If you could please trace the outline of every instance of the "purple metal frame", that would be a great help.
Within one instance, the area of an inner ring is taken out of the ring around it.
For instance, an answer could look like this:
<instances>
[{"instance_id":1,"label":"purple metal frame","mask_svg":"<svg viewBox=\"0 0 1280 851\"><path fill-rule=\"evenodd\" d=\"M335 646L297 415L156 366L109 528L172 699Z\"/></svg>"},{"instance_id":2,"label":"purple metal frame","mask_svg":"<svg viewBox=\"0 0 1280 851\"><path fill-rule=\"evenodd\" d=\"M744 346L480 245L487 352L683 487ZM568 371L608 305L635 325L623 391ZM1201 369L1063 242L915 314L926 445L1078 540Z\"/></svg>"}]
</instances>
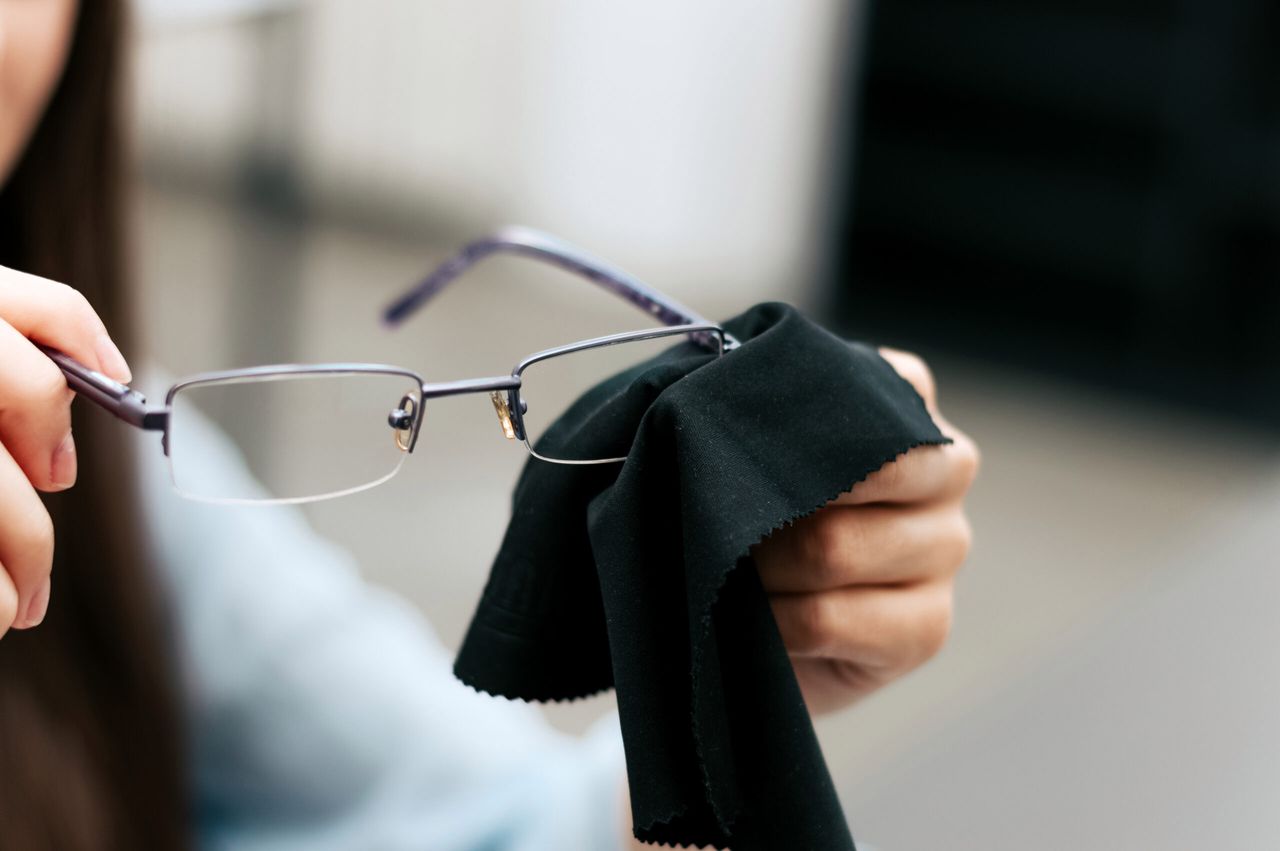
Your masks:
<instances>
[{"instance_id":1,"label":"purple metal frame","mask_svg":"<svg viewBox=\"0 0 1280 851\"><path fill-rule=\"evenodd\" d=\"M228 383L308 375L368 374L399 375L415 380L421 395L412 412L393 410L388 417L391 428L405 428L405 417L411 417L412 434L405 452L413 452L422 420L423 403L430 398L473 393L505 392L514 433L537 458L558 463L586 464L619 462L623 457L576 462L538 456L525 433L522 415L525 408L519 394L524 370L542 360L593 348L669 336L685 336L719 356L737 347L738 341L693 311L639 281L546 234L524 227L509 227L468 245L385 310L384 321L389 326L397 325L475 263L496 252L509 252L547 262L596 282L667 324L663 327L614 334L559 346L530 355L519 362L509 375L430 383L408 368L383 364L353 363L281 364L203 373L180 380L168 389L163 407L150 405L142 394L49 347L40 347L62 370L71 389L134 427L163 432L163 449L168 456L170 415L175 396L185 388L212 383Z\"/></svg>"},{"instance_id":2,"label":"purple metal frame","mask_svg":"<svg viewBox=\"0 0 1280 851\"><path fill-rule=\"evenodd\" d=\"M450 283L485 258L498 253L508 253L549 263L593 282L623 298L668 326L712 323L701 315L623 271L554 236L524 226L508 226L469 244L439 266L416 286L387 307L383 315L384 323L392 327L396 326L440 292ZM730 335L724 334L725 351L732 350L739 342ZM701 338L702 343L712 345L711 339Z\"/></svg>"},{"instance_id":3,"label":"purple metal frame","mask_svg":"<svg viewBox=\"0 0 1280 851\"><path fill-rule=\"evenodd\" d=\"M39 346L62 370L71 389L79 395L97 404L129 424L142 429L163 431L167 428L168 408L158 408L148 405L144 395L82 364L71 357L49 347Z\"/></svg>"}]
</instances>

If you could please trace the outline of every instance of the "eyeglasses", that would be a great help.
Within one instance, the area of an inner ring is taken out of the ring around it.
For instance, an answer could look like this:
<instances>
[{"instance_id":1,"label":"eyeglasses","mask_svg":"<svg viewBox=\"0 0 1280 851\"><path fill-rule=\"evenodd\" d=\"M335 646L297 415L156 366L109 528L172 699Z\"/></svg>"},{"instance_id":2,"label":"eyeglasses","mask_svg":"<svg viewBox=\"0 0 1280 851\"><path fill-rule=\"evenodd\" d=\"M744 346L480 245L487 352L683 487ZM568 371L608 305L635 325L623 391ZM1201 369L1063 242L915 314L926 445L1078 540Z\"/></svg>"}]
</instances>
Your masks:
<instances>
[{"instance_id":1,"label":"eyeglasses","mask_svg":"<svg viewBox=\"0 0 1280 851\"><path fill-rule=\"evenodd\" d=\"M738 346L737 340L692 310L630 276L549 235L525 227L509 227L467 245L384 310L384 324L394 328L479 261L500 252L549 263L606 288L660 321L664 326L583 340L534 353L520 360L509 375L429 383L413 370L392 365L363 363L280 364L197 374L170 386L163 407L150 406L142 394L87 367L59 351L42 347L63 371L72 390L137 428L160 432L174 487L185 498L222 503L303 503L346 495L377 486L393 477L417 444L428 400L466 394L488 394L505 438L523 443L538 460L561 464L604 464L624 461L631 441L611 446L607 441L565 441L547 432L567 406L600 380L679 342L690 341L716 358ZM253 478L228 474L224 466L209 459L226 456L228 441L246 459Z\"/></svg>"}]
</instances>

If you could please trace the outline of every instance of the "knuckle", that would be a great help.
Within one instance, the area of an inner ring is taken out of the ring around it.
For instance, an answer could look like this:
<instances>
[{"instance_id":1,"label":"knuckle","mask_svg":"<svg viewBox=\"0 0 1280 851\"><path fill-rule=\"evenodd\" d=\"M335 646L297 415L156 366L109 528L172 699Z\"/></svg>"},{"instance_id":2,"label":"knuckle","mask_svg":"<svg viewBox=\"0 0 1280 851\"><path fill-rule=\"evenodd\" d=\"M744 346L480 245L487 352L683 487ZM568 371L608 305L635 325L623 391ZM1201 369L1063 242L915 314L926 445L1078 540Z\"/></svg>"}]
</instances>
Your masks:
<instances>
[{"instance_id":1,"label":"knuckle","mask_svg":"<svg viewBox=\"0 0 1280 851\"><path fill-rule=\"evenodd\" d=\"M840 558L845 545L843 517L837 511L823 511L813 517L806 531L804 551L807 562L806 569L825 575Z\"/></svg>"},{"instance_id":2,"label":"knuckle","mask_svg":"<svg viewBox=\"0 0 1280 851\"><path fill-rule=\"evenodd\" d=\"M941 556L938 560L941 568L940 575L950 576L956 573L967 558L972 547L973 537L972 526L965 512L958 506L948 512L948 517L941 529L936 551Z\"/></svg>"},{"instance_id":3,"label":"knuckle","mask_svg":"<svg viewBox=\"0 0 1280 851\"><path fill-rule=\"evenodd\" d=\"M909 382L926 401L932 402L936 397L936 383L931 369L923 359L915 353L902 351L898 352L894 364L899 373Z\"/></svg>"},{"instance_id":4,"label":"knuckle","mask_svg":"<svg viewBox=\"0 0 1280 851\"><path fill-rule=\"evenodd\" d=\"M14 538L13 543L26 561L35 566L42 572L46 572L52 562L55 536L52 519L41 503L37 502L37 508L31 510L19 518L12 532Z\"/></svg>"},{"instance_id":5,"label":"knuckle","mask_svg":"<svg viewBox=\"0 0 1280 851\"><path fill-rule=\"evenodd\" d=\"M86 313L96 315L93 310L87 298L78 289L63 283L54 282L56 297L60 302L61 307L82 315Z\"/></svg>"},{"instance_id":6,"label":"knuckle","mask_svg":"<svg viewBox=\"0 0 1280 851\"><path fill-rule=\"evenodd\" d=\"M42 363L37 372L35 391L41 401L52 405L69 404L73 392L61 370L51 361L47 363Z\"/></svg>"},{"instance_id":7,"label":"knuckle","mask_svg":"<svg viewBox=\"0 0 1280 851\"><path fill-rule=\"evenodd\" d=\"M867 477L867 481L877 492L892 493L900 489L906 482L907 473L905 459L913 452L918 452L932 447L918 447L911 450L906 454L887 463Z\"/></svg>"},{"instance_id":8,"label":"knuckle","mask_svg":"<svg viewBox=\"0 0 1280 851\"><path fill-rule=\"evenodd\" d=\"M7 578L2 578L0 582L0 636L2 636L15 621L18 613L18 597Z\"/></svg>"},{"instance_id":9,"label":"knuckle","mask_svg":"<svg viewBox=\"0 0 1280 851\"><path fill-rule=\"evenodd\" d=\"M964 435L966 448L967 446L972 471L975 476L981 468L982 464L982 453L980 448L976 442L966 434Z\"/></svg>"},{"instance_id":10,"label":"knuckle","mask_svg":"<svg viewBox=\"0 0 1280 851\"><path fill-rule=\"evenodd\" d=\"M868 541L867 515L853 510L834 509L825 512L820 522L816 523L810 535L806 555L809 561L804 567L813 577L815 584L822 589L836 588L858 581L860 568L874 553Z\"/></svg>"},{"instance_id":11,"label":"knuckle","mask_svg":"<svg viewBox=\"0 0 1280 851\"><path fill-rule=\"evenodd\" d=\"M883 669L891 676L896 677L918 668L941 651L950 635L953 623L952 595L950 582L932 587L926 596L915 595L911 602L897 607L891 615L887 613L878 630Z\"/></svg>"},{"instance_id":12,"label":"knuckle","mask_svg":"<svg viewBox=\"0 0 1280 851\"><path fill-rule=\"evenodd\" d=\"M958 557L958 563L963 563L971 551L973 544L973 528L970 520L964 510L957 513L956 532L956 545Z\"/></svg>"},{"instance_id":13,"label":"knuckle","mask_svg":"<svg viewBox=\"0 0 1280 851\"><path fill-rule=\"evenodd\" d=\"M47 407L69 403L73 393L61 371L51 360L43 359L34 362L33 368L24 371L22 377L13 389L19 400L19 408Z\"/></svg>"},{"instance_id":14,"label":"knuckle","mask_svg":"<svg viewBox=\"0 0 1280 851\"><path fill-rule=\"evenodd\" d=\"M966 435L960 434L955 437L954 450L956 474L959 483L965 492L969 489L977 476L981 462L980 453L975 442Z\"/></svg>"},{"instance_id":15,"label":"knuckle","mask_svg":"<svg viewBox=\"0 0 1280 851\"><path fill-rule=\"evenodd\" d=\"M87 333L96 334L100 329L101 323L97 313L83 293L71 286L60 283L56 283L58 308L63 311Z\"/></svg>"},{"instance_id":16,"label":"knuckle","mask_svg":"<svg viewBox=\"0 0 1280 851\"><path fill-rule=\"evenodd\" d=\"M51 361L45 361L31 378L29 401L42 407L50 407L69 406L74 394L61 370Z\"/></svg>"},{"instance_id":17,"label":"knuckle","mask_svg":"<svg viewBox=\"0 0 1280 851\"><path fill-rule=\"evenodd\" d=\"M917 629L917 644L918 652L915 661L918 665L933 657L944 647L953 627L954 617L953 597L950 586L946 586L942 592L932 595L930 604L924 608Z\"/></svg>"},{"instance_id":18,"label":"knuckle","mask_svg":"<svg viewBox=\"0 0 1280 851\"><path fill-rule=\"evenodd\" d=\"M798 608L796 646L791 649L806 653L820 653L829 647L834 627L833 620L833 608L825 594L815 593L805 598Z\"/></svg>"}]
</instances>

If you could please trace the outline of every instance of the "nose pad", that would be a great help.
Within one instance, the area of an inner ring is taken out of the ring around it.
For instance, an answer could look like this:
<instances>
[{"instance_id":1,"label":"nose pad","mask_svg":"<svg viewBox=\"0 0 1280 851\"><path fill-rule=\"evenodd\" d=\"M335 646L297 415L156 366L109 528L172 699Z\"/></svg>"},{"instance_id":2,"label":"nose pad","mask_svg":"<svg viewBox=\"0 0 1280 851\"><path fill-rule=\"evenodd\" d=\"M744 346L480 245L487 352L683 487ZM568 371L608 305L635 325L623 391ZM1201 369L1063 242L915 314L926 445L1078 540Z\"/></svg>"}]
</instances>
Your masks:
<instances>
[{"instance_id":1,"label":"nose pad","mask_svg":"<svg viewBox=\"0 0 1280 851\"><path fill-rule=\"evenodd\" d=\"M400 400L398 407L390 412L388 416L388 423L393 430L393 434L396 445L402 451L409 451L412 447L414 426L419 403L414 396L407 394Z\"/></svg>"},{"instance_id":2,"label":"nose pad","mask_svg":"<svg viewBox=\"0 0 1280 851\"><path fill-rule=\"evenodd\" d=\"M523 397L518 395L517 391L508 391L507 400L509 410L517 408L516 402L519 397L518 411L518 415L513 418L513 423L517 440L526 440L523 415L527 413L528 407L527 403Z\"/></svg>"},{"instance_id":3,"label":"nose pad","mask_svg":"<svg viewBox=\"0 0 1280 851\"><path fill-rule=\"evenodd\" d=\"M510 411L505 394L498 391L491 391L490 398L504 435L508 439L512 440L516 438L515 428L511 418Z\"/></svg>"}]
</instances>

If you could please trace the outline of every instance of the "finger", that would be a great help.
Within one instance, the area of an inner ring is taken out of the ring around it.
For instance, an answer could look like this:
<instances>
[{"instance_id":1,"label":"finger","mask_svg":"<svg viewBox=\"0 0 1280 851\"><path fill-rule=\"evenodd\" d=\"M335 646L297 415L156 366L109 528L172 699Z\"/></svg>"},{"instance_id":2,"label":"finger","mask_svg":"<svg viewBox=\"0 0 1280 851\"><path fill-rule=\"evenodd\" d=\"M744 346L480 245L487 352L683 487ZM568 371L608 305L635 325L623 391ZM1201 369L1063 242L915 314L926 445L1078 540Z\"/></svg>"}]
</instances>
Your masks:
<instances>
[{"instance_id":1,"label":"finger","mask_svg":"<svg viewBox=\"0 0 1280 851\"><path fill-rule=\"evenodd\" d=\"M42 599L47 605L48 593L47 586L52 563L54 541L52 522L36 492L32 488L21 469L4 448L0 446L0 562L17 592L16 615L12 623L15 628L31 627L43 619Z\"/></svg>"},{"instance_id":2,"label":"finger","mask_svg":"<svg viewBox=\"0 0 1280 851\"><path fill-rule=\"evenodd\" d=\"M128 366L100 319L83 295L69 286L0 266L0 316L24 336L60 350L87 365L113 378L127 383L132 377Z\"/></svg>"},{"instance_id":3,"label":"finger","mask_svg":"<svg viewBox=\"0 0 1280 851\"><path fill-rule=\"evenodd\" d=\"M978 448L972 438L958 428L944 415L938 410L931 411L931 416L939 430L947 437L958 443L962 442L967 444L967 449L973 453L976 461L980 453Z\"/></svg>"},{"instance_id":4,"label":"finger","mask_svg":"<svg viewBox=\"0 0 1280 851\"><path fill-rule=\"evenodd\" d=\"M0 639L13 624L18 611L18 595L11 578L5 570L3 564L0 564Z\"/></svg>"},{"instance_id":5,"label":"finger","mask_svg":"<svg viewBox=\"0 0 1280 851\"><path fill-rule=\"evenodd\" d=\"M925 402L931 412L937 407L936 384L932 372L923 359L914 353L883 347L878 352L902 377L910 383Z\"/></svg>"},{"instance_id":6,"label":"finger","mask_svg":"<svg viewBox=\"0 0 1280 851\"><path fill-rule=\"evenodd\" d=\"M770 601L779 630L788 651L793 657L839 659L886 675L896 675L916 667L937 653L946 642L952 623L953 584L947 580L902 588L848 588L816 593L770 595Z\"/></svg>"},{"instance_id":7,"label":"finger","mask_svg":"<svg viewBox=\"0 0 1280 851\"><path fill-rule=\"evenodd\" d=\"M883 506L831 507L808 517L770 537L752 552L766 591L791 593L819 591L854 585L905 584L953 577L967 555L971 544L971 528L959 501L945 504L931 504L909 509Z\"/></svg>"},{"instance_id":8,"label":"finger","mask_svg":"<svg viewBox=\"0 0 1280 851\"><path fill-rule=\"evenodd\" d=\"M979 467L979 454L973 440L958 430L952 429L953 444L917 446L882 467L832 502L838 505L863 505L871 503L903 503L948 501L961 497L971 486Z\"/></svg>"},{"instance_id":9,"label":"finger","mask_svg":"<svg viewBox=\"0 0 1280 851\"><path fill-rule=\"evenodd\" d=\"M71 486L76 478L76 459L71 432L70 404L74 394L68 386L63 374L53 361L4 321L0 319L0 440L34 487L47 491L61 490Z\"/></svg>"}]
</instances>

